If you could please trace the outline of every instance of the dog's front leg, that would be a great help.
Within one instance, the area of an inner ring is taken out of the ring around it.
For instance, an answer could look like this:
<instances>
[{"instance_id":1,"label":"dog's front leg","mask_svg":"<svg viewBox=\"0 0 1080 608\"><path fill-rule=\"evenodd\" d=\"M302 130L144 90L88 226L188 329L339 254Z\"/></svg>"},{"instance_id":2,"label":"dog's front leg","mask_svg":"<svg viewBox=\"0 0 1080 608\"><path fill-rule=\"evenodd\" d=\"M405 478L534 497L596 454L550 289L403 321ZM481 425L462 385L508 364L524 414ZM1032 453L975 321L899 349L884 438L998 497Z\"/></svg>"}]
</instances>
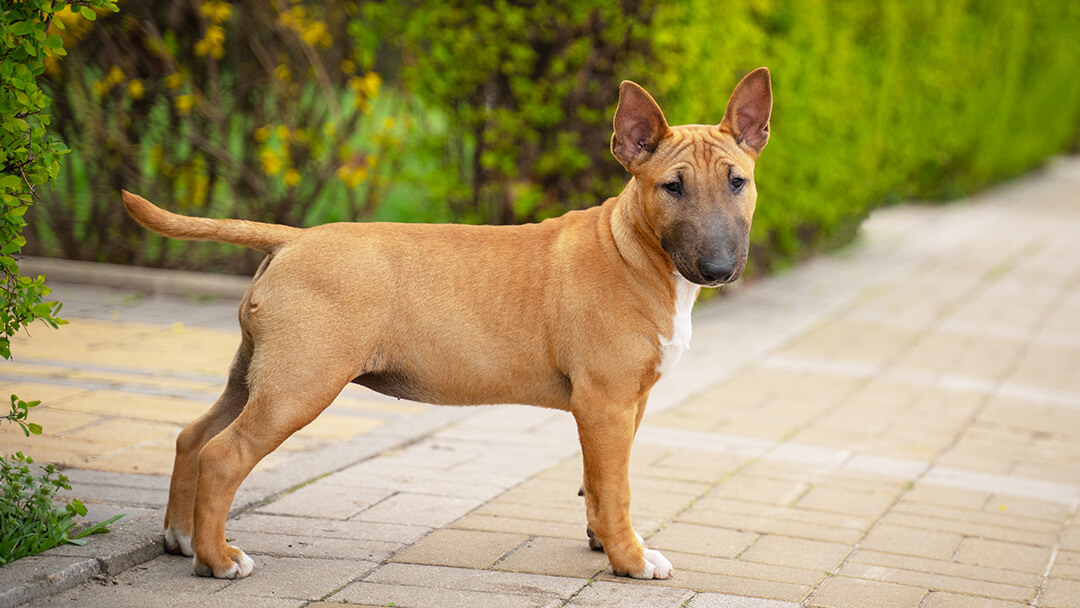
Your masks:
<instances>
[{"instance_id":1,"label":"dog's front leg","mask_svg":"<svg viewBox=\"0 0 1080 608\"><path fill-rule=\"evenodd\" d=\"M633 403L618 406L597 402L580 405L574 412L583 452L584 470L584 490L589 528L605 551L615 574L645 579L670 577L673 573L672 565L659 551L647 550L632 526L630 515L629 457L638 419L638 407Z\"/></svg>"}]
</instances>

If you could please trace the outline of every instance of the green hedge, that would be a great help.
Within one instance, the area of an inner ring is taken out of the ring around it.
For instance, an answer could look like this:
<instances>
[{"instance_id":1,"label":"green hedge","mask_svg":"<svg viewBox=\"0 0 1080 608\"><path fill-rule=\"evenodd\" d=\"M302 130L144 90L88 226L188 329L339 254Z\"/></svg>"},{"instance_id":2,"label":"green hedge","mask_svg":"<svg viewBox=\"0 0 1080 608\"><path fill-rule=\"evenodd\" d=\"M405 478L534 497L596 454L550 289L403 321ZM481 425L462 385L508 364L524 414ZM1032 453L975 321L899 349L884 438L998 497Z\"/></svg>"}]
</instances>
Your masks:
<instances>
[{"instance_id":1,"label":"green hedge","mask_svg":"<svg viewBox=\"0 0 1080 608\"><path fill-rule=\"evenodd\" d=\"M628 177L606 150L619 79L635 79L655 94L672 124L719 121L732 88L741 76L762 64L772 69L775 100L771 141L759 162L759 203L753 231L752 270L762 273L850 240L870 209L903 198L951 199L1022 172L1076 144L1080 125L1080 56L1073 41L1080 28L1080 2L948 1L681 0L676 2L576 0L448 4L431 0L254 5L213 0L177 12L147 0L130 0L116 17L98 20L80 43L72 46L53 90L63 102L54 125L73 150L61 187L49 196L30 247L36 252L172 267L249 270L258 260L205 244L164 244L120 217L117 189L124 186L181 211L310 224L341 220L516 222L540 219L613 196ZM267 67L263 45L272 43L288 78ZM262 29L243 26L255 20L278 28L260 42ZM353 128L328 127L335 113L346 117ZM199 51L215 39L218 54Z\"/></svg>"},{"instance_id":2,"label":"green hedge","mask_svg":"<svg viewBox=\"0 0 1080 608\"><path fill-rule=\"evenodd\" d=\"M1031 169L1047 157L1068 150L1076 144L1080 126L1080 60L1076 39L1080 28L1080 3L1067 1L1017 2L1009 0L921 2L907 0L808 2L801 0L726 0L686 0L665 13L656 27L668 51L660 55L662 99L671 122L710 120L722 114L728 91L746 71L763 64L772 69L775 102L770 143L760 160L758 171L759 201L754 224L752 262L767 267L786 264L819 249L848 241L865 215L874 207L903 198L952 199Z\"/></svg>"}]
</instances>

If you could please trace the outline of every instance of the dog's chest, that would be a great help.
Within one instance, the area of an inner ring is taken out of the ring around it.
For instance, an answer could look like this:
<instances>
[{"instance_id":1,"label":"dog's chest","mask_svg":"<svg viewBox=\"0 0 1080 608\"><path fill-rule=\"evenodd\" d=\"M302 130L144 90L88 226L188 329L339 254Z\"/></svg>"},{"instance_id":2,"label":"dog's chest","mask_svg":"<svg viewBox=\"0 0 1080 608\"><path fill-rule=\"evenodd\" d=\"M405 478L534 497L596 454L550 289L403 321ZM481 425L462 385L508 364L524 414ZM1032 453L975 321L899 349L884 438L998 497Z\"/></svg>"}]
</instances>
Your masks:
<instances>
[{"instance_id":1,"label":"dog's chest","mask_svg":"<svg viewBox=\"0 0 1080 608\"><path fill-rule=\"evenodd\" d=\"M692 333L691 314L692 308L700 287L680 276L676 276L676 290L675 313L670 337L665 337L662 333L659 337L661 349L661 360L657 368L658 373L662 375L672 368L679 361L685 350L689 348Z\"/></svg>"}]
</instances>

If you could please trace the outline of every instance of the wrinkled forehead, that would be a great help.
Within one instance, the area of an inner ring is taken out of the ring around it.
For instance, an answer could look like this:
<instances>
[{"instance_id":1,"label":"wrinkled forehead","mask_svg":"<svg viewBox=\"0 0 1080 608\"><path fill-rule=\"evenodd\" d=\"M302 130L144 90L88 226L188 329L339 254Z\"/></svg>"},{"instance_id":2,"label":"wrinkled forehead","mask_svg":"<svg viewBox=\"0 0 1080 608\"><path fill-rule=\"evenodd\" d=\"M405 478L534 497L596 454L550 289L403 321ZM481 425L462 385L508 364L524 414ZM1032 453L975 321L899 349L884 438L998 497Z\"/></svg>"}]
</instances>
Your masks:
<instances>
[{"instance_id":1,"label":"wrinkled forehead","mask_svg":"<svg viewBox=\"0 0 1080 608\"><path fill-rule=\"evenodd\" d=\"M749 176L753 172L754 160L738 146L732 134L716 125L684 125L672 127L657 147L650 160L655 169L663 172L684 170L691 173L718 174L726 175L730 166L740 167Z\"/></svg>"}]
</instances>

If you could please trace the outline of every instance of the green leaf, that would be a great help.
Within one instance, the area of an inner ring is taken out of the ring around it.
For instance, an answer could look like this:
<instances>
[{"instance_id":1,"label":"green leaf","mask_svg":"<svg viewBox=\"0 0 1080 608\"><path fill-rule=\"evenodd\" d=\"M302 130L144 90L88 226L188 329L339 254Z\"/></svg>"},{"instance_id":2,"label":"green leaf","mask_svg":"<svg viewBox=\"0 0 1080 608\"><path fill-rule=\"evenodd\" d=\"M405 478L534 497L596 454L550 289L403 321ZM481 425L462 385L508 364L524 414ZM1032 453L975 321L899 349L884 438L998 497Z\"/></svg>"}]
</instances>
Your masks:
<instances>
[{"instance_id":1,"label":"green leaf","mask_svg":"<svg viewBox=\"0 0 1080 608\"><path fill-rule=\"evenodd\" d=\"M34 423L28 423L27 425L29 433L36 435L41 435L43 430L40 424Z\"/></svg>"},{"instance_id":2,"label":"green leaf","mask_svg":"<svg viewBox=\"0 0 1080 608\"><path fill-rule=\"evenodd\" d=\"M16 175L7 175L0 179L0 187L6 188L12 190L21 189L23 185L22 179Z\"/></svg>"},{"instance_id":3,"label":"green leaf","mask_svg":"<svg viewBox=\"0 0 1080 608\"><path fill-rule=\"evenodd\" d=\"M80 14L85 18L90 21L96 21L96 13L88 7L84 6L80 8Z\"/></svg>"},{"instance_id":4,"label":"green leaf","mask_svg":"<svg viewBox=\"0 0 1080 608\"><path fill-rule=\"evenodd\" d=\"M63 48L63 40L61 36L56 34L51 34L45 41L45 45L46 47L54 50Z\"/></svg>"}]
</instances>

